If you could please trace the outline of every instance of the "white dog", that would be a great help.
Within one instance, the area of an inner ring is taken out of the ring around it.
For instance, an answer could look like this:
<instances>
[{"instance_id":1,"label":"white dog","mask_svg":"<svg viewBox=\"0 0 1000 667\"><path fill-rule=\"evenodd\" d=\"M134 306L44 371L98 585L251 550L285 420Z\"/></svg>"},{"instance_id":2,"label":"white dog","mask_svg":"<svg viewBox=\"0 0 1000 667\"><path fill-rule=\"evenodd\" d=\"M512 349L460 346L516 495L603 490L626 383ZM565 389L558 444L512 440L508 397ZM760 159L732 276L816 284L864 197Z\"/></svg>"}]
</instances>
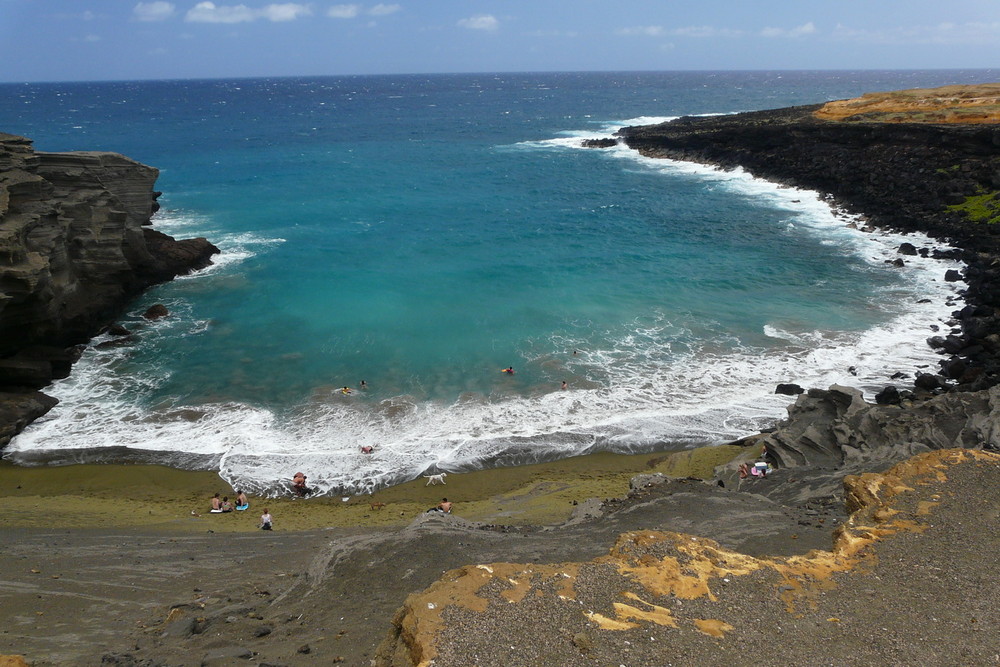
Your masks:
<instances>
[{"instance_id":1,"label":"white dog","mask_svg":"<svg viewBox=\"0 0 1000 667\"><path fill-rule=\"evenodd\" d=\"M444 472L443 473L431 475L424 475L428 480L426 486L441 484L443 485L446 484L444 477L448 474Z\"/></svg>"}]
</instances>

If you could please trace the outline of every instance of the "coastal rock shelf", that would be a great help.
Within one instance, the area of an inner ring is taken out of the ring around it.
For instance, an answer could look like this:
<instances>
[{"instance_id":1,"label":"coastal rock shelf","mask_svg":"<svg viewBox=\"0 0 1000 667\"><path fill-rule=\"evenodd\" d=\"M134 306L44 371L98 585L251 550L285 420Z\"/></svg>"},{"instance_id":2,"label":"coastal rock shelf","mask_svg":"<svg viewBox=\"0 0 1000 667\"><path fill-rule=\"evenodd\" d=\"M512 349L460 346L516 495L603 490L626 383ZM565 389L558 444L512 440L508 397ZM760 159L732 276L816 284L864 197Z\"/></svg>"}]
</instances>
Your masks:
<instances>
[{"instance_id":1,"label":"coastal rock shelf","mask_svg":"<svg viewBox=\"0 0 1000 667\"><path fill-rule=\"evenodd\" d=\"M99 152L36 153L29 139L0 133L0 389L21 393L42 388L55 378L66 376L77 355L70 347L85 341L113 321L129 301L150 286L208 265L218 249L204 238L177 241L149 227L159 193L152 190L159 171L115 153ZM21 398L4 402L3 415L14 414L0 431L0 448L49 402Z\"/></svg>"}]
</instances>

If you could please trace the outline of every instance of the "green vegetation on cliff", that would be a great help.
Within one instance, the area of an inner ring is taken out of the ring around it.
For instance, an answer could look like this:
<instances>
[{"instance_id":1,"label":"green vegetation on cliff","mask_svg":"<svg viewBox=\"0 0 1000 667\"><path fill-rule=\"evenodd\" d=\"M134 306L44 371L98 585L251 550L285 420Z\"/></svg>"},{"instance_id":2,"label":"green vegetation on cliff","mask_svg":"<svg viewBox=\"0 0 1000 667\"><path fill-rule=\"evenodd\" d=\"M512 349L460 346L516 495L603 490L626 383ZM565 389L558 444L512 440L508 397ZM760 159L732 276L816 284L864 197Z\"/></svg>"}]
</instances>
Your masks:
<instances>
[{"instance_id":1,"label":"green vegetation on cliff","mask_svg":"<svg viewBox=\"0 0 1000 667\"><path fill-rule=\"evenodd\" d=\"M1000 223L1000 191L996 190L990 191L981 188L976 195L967 197L962 203L950 206L947 209L964 213L971 222L990 224Z\"/></svg>"}]
</instances>

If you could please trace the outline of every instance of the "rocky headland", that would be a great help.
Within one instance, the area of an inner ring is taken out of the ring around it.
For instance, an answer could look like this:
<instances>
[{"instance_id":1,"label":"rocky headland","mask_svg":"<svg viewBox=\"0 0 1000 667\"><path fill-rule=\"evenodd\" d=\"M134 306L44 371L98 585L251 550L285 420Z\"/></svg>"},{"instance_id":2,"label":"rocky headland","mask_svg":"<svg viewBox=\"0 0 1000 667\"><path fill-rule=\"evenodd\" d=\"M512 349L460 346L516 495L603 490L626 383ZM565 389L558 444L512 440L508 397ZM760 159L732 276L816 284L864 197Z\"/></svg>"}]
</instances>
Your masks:
<instances>
[{"instance_id":1,"label":"rocky headland","mask_svg":"<svg viewBox=\"0 0 1000 667\"><path fill-rule=\"evenodd\" d=\"M76 346L109 327L129 302L150 286L209 265L217 248L203 238L177 241L151 228L151 217L158 208L154 187L159 171L118 154L106 152L78 152L48 153L35 151L29 138L0 133L0 356L0 449L29 423L53 407L55 400L38 391L57 378L65 377L80 354Z\"/></svg>"},{"instance_id":2,"label":"rocky headland","mask_svg":"<svg viewBox=\"0 0 1000 667\"><path fill-rule=\"evenodd\" d=\"M781 184L821 192L843 210L863 217L864 224L907 232L919 231L954 247L952 251L935 251L905 243L899 250L899 263L918 253L962 259L967 268L944 275L944 280L965 280L965 307L955 312L954 330L930 336L930 344L943 352L940 372L917 380L918 391L981 390L1000 382L1000 227L1000 118L997 111L996 86L989 85L980 97L980 110L994 120L988 123L978 114L972 123L957 122L962 116L948 116L951 100L963 100L954 89L936 105L932 91L919 91L923 96L886 93L850 101L711 117L687 117L659 125L626 128L619 133L626 144L648 156L704 163L727 169L741 168L756 176ZM891 122L869 110L877 100L896 99ZM900 115L905 107L915 111L909 118ZM845 115L844 109L855 109L862 106L856 115ZM953 122L936 122L941 116Z\"/></svg>"}]
</instances>

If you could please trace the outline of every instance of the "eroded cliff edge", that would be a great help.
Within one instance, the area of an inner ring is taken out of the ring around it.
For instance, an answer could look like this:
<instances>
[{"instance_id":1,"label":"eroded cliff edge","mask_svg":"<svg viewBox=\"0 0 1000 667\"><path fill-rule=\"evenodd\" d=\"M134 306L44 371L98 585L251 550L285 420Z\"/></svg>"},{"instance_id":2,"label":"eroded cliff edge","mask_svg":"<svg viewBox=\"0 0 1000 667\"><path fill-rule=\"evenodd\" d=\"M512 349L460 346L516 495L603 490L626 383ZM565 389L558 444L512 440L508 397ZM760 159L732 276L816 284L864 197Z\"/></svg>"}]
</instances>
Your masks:
<instances>
[{"instance_id":1,"label":"eroded cliff edge","mask_svg":"<svg viewBox=\"0 0 1000 667\"><path fill-rule=\"evenodd\" d=\"M29 139L0 132L0 449L29 423L54 405L54 399L37 392L55 378L65 377L78 354L74 348L109 325L129 301L150 286L209 265L218 249L204 238L176 240L149 227L159 193L153 190L159 171L118 154L106 152L37 153Z\"/></svg>"}]
</instances>

